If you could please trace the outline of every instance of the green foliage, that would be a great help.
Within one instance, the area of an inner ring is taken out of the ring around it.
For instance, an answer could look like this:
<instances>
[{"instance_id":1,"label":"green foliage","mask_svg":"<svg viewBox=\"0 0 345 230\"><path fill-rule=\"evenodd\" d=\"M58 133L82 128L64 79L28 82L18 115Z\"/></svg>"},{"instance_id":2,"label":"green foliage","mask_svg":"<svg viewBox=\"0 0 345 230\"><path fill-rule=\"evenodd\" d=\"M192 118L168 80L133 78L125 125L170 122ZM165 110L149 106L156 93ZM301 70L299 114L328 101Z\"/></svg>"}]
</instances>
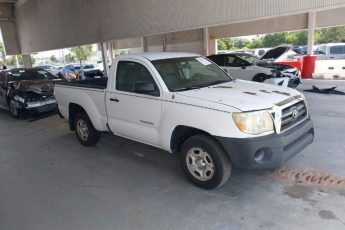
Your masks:
<instances>
[{"instance_id":1,"label":"green foliage","mask_svg":"<svg viewBox=\"0 0 345 230\"><path fill-rule=\"evenodd\" d=\"M9 58L7 58L7 65L11 67L17 66L16 65L16 55L12 55L14 56L9 56ZM18 59L19 65L23 65L23 59L21 55L17 55Z\"/></svg>"},{"instance_id":2,"label":"green foliage","mask_svg":"<svg viewBox=\"0 0 345 230\"><path fill-rule=\"evenodd\" d=\"M66 62L69 63L75 62L76 60L74 56L75 55L70 54L66 54L65 57L64 56Z\"/></svg>"},{"instance_id":3,"label":"green foliage","mask_svg":"<svg viewBox=\"0 0 345 230\"><path fill-rule=\"evenodd\" d=\"M243 49L249 42L248 40L240 38L224 38L226 39L222 39L218 40L218 50L228 50Z\"/></svg>"},{"instance_id":4,"label":"green foliage","mask_svg":"<svg viewBox=\"0 0 345 230\"><path fill-rule=\"evenodd\" d=\"M50 61L53 63L57 63L58 61L55 55L51 55L50 57Z\"/></svg>"},{"instance_id":5,"label":"green foliage","mask_svg":"<svg viewBox=\"0 0 345 230\"><path fill-rule=\"evenodd\" d=\"M299 45L306 45L308 40L308 35L307 31L303 30L304 31L287 32L283 32L264 35L260 37L254 39L250 41L240 38L232 38L222 39L218 40L218 50L222 50L241 49L245 48L249 49L274 47L282 44ZM315 43L318 44L334 42L345 42L345 25L340 27L323 28L315 30Z\"/></svg>"},{"instance_id":6,"label":"green foliage","mask_svg":"<svg viewBox=\"0 0 345 230\"><path fill-rule=\"evenodd\" d=\"M70 51L73 56L78 60L81 61L81 60L85 60L89 59L92 55L93 54L92 49L92 45L87 45L83 46L80 46L71 48Z\"/></svg>"},{"instance_id":7,"label":"green foliage","mask_svg":"<svg viewBox=\"0 0 345 230\"><path fill-rule=\"evenodd\" d=\"M335 27L323 28L316 30L315 35L315 42L318 44L336 42L345 42L345 26L340 26L342 27Z\"/></svg>"}]
</instances>

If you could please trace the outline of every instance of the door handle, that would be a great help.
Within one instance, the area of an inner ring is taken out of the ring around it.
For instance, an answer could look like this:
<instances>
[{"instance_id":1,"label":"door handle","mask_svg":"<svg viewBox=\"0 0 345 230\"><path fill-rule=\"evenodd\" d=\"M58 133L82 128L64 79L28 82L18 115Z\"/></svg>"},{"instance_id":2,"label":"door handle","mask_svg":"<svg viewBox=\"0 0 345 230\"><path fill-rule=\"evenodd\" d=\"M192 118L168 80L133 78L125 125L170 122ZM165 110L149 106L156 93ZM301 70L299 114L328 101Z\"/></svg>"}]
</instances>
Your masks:
<instances>
[{"instance_id":1,"label":"door handle","mask_svg":"<svg viewBox=\"0 0 345 230\"><path fill-rule=\"evenodd\" d=\"M119 99L115 98L110 98L110 101L115 102L119 102Z\"/></svg>"}]
</instances>

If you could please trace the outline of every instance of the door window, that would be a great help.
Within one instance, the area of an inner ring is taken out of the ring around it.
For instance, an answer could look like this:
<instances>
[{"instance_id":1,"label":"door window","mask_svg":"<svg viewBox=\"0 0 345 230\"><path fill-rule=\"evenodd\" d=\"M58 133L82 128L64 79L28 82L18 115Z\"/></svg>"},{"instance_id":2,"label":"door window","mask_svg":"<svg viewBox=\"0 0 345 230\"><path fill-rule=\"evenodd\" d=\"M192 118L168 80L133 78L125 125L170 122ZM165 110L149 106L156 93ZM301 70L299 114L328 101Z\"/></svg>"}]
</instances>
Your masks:
<instances>
[{"instance_id":1,"label":"door window","mask_svg":"<svg viewBox=\"0 0 345 230\"><path fill-rule=\"evenodd\" d=\"M236 57L232 56L229 56L225 57L225 66L234 67L239 67L245 65L245 63L240 59Z\"/></svg>"},{"instance_id":2,"label":"door window","mask_svg":"<svg viewBox=\"0 0 345 230\"><path fill-rule=\"evenodd\" d=\"M149 95L154 96L160 96L159 90L153 78L150 73L145 66L135 62L125 61L120 61L118 64L116 78L116 89L120 91Z\"/></svg>"},{"instance_id":3,"label":"door window","mask_svg":"<svg viewBox=\"0 0 345 230\"><path fill-rule=\"evenodd\" d=\"M331 47L330 48L330 54L345 54L345 46L333 46Z\"/></svg>"}]
</instances>

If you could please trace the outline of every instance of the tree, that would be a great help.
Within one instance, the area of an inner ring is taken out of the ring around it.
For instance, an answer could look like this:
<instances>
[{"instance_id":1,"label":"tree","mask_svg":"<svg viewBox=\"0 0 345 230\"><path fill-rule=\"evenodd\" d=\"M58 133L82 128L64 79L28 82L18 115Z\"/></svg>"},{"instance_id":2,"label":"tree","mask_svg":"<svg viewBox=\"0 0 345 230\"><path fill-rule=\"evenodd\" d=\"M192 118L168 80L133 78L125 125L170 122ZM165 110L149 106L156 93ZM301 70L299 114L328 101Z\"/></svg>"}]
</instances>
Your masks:
<instances>
[{"instance_id":1,"label":"tree","mask_svg":"<svg viewBox=\"0 0 345 230\"><path fill-rule=\"evenodd\" d=\"M323 28L316 30L315 35L315 41L317 44L335 42L345 42L345 26L340 26L342 27L335 27Z\"/></svg>"},{"instance_id":2,"label":"tree","mask_svg":"<svg viewBox=\"0 0 345 230\"><path fill-rule=\"evenodd\" d=\"M12 55L14 56L10 56L7 60L7 64L11 67L17 67L17 60L18 58L18 63L21 67L23 64L23 59L21 55Z\"/></svg>"},{"instance_id":3,"label":"tree","mask_svg":"<svg viewBox=\"0 0 345 230\"><path fill-rule=\"evenodd\" d=\"M58 61L55 55L51 55L50 57L50 61L53 63L56 63Z\"/></svg>"},{"instance_id":4,"label":"tree","mask_svg":"<svg viewBox=\"0 0 345 230\"><path fill-rule=\"evenodd\" d=\"M82 46L74 47L70 49L71 54L76 57L77 60L79 60L81 68L80 67L81 73L81 79L84 79L84 74L82 66L83 66L81 61L89 59L92 55L93 54L92 49L92 45L85 45L87 46Z\"/></svg>"},{"instance_id":5,"label":"tree","mask_svg":"<svg viewBox=\"0 0 345 230\"><path fill-rule=\"evenodd\" d=\"M64 60L68 63L71 63L76 61L75 57L71 54L66 54L64 58L66 59Z\"/></svg>"},{"instance_id":6,"label":"tree","mask_svg":"<svg viewBox=\"0 0 345 230\"><path fill-rule=\"evenodd\" d=\"M88 60L92 55L93 54L92 49L92 45L85 45L87 46L82 46L74 47L70 49L71 54L78 60L80 61L84 60Z\"/></svg>"}]
</instances>

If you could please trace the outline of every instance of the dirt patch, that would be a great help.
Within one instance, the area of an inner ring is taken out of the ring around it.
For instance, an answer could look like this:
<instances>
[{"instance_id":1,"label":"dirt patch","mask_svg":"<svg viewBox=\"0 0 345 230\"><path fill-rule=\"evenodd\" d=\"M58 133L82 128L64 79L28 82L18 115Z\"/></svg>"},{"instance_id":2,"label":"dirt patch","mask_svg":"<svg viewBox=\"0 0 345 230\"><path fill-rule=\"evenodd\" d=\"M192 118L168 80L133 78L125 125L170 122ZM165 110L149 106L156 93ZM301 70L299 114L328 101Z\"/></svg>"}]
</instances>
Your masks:
<instances>
[{"instance_id":1,"label":"dirt patch","mask_svg":"<svg viewBox=\"0 0 345 230\"><path fill-rule=\"evenodd\" d=\"M292 94L288 93L279 91L272 91L274 93L281 94L282 95L289 96Z\"/></svg>"},{"instance_id":2,"label":"dirt patch","mask_svg":"<svg viewBox=\"0 0 345 230\"><path fill-rule=\"evenodd\" d=\"M333 220L337 219L333 212L328 210L321 210L320 212L319 210L319 215L322 219L329 220Z\"/></svg>"},{"instance_id":3,"label":"dirt patch","mask_svg":"<svg viewBox=\"0 0 345 230\"><path fill-rule=\"evenodd\" d=\"M293 185L295 186L286 187L284 190L284 194L285 194L292 198L297 199L305 199L309 198L312 194L313 193L313 189L312 188L298 185Z\"/></svg>"},{"instance_id":4,"label":"dirt patch","mask_svg":"<svg viewBox=\"0 0 345 230\"><path fill-rule=\"evenodd\" d=\"M308 170L307 169L283 167L267 174L268 177L275 179L286 180L286 181L295 182L301 185L308 186L314 186L325 187L330 188L345 189L345 178L343 177L335 176L325 172Z\"/></svg>"},{"instance_id":5,"label":"dirt patch","mask_svg":"<svg viewBox=\"0 0 345 230\"><path fill-rule=\"evenodd\" d=\"M243 92L243 93L251 95L256 96L257 94L253 92Z\"/></svg>"},{"instance_id":6,"label":"dirt patch","mask_svg":"<svg viewBox=\"0 0 345 230\"><path fill-rule=\"evenodd\" d=\"M227 89L231 89L234 87L228 86L218 86L214 87L211 88L220 88Z\"/></svg>"}]
</instances>

